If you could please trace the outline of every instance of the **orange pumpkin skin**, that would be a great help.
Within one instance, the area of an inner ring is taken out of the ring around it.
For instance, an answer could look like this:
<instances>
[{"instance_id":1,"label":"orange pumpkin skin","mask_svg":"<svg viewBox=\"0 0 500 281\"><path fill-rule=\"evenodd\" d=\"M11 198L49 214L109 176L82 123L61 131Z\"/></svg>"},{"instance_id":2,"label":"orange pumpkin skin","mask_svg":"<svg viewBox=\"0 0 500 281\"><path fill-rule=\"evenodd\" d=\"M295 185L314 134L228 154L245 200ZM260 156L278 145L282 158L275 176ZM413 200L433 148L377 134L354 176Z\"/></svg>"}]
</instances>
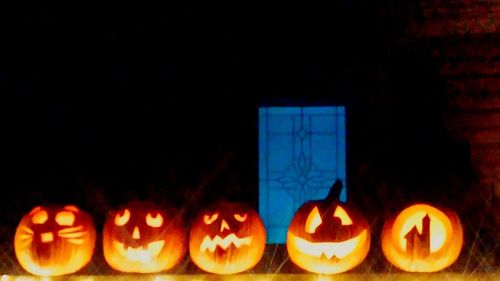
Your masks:
<instances>
[{"instance_id":1,"label":"orange pumpkin skin","mask_svg":"<svg viewBox=\"0 0 500 281\"><path fill-rule=\"evenodd\" d=\"M145 202L133 201L116 211L111 211L108 216L103 229L103 251L105 259L112 268L119 271L133 273L151 273L164 271L172 268L181 262L187 251L187 233L185 225L178 211L174 209L162 209L158 206L149 202Z\"/></svg>"},{"instance_id":2,"label":"orange pumpkin skin","mask_svg":"<svg viewBox=\"0 0 500 281\"><path fill-rule=\"evenodd\" d=\"M368 254L370 246L370 231L368 223L362 214L352 205L343 203L337 200L341 189L341 184L339 180L333 187L329 195L325 200L309 201L305 203L298 209L289 225L286 244L289 256L296 265L307 271L324 274L333 274L347 271L361 263Z\"/></svg>"},{"instance_id":3,"label":"orange pumpkin skin","mask_svg":"<svg viewBox=\"0 0 500 281\"><path fill-rule=\"evenodd\" d=\"M22 267L27 271L32 274L43 276L55 276L68 274L76 272L85 266L91 259L93 254L95 243L95 228L91 217L86 213L71 204L66 206L40 206L36 207L28 214L23 217L18 226L16 231L14 240L15 252L17 258Z\"/></svg>"},{"instance_id":4,"label":"orange pumpkin skin","mask_svg":"<svg viewBox=\"0 0 500 281\"><path fill-rule=\"evenodd\" d=\"M263 222L257 212L245 204L240 203L220 202L198 213L191 225L189 247L190 255L191 259L197 266L205 271L218 274L231 274L241 272L250 269L256 265L262 257L264 252L266 240L266 233Z\"/></svg>"},{"instance_id":5,"label":"orange pumpkin skin","mask_svg":"<svg viewBox=\"0 0 500 281\"><path fill-rule=\"evenodd\" d=\"M443 269L454 263L460 254L463 242L463 229L458 215L452 210L444 208L437 208L428 204L419 203L411 205L405 209L396 216L387 220L384 224L382 231L381 238L382 249L384 254L388 261L397 267L405 271L412 272L435 272Z\"/></svg>"}]
</instances>

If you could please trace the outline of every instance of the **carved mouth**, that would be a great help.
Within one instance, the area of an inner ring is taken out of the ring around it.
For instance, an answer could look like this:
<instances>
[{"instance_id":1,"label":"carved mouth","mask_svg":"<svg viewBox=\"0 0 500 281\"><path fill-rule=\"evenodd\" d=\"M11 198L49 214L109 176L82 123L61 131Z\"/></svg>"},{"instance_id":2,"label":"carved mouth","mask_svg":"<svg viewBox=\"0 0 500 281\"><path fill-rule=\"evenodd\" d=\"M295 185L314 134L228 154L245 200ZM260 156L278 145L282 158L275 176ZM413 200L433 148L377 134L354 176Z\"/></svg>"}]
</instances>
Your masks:
<instances>
[{"instance_id":1,"label":"carved mouth","mask_svg":"<svg viewBox=\"0 0 500 281\"><path fill-rule=\"evenodd\" d=\"M202 241L200 247L200 251L205 252L203 251L215 252L216 248L219 247L225 250L232 245L237 248L239 248L244 245L250 245L252 240L251 236L241 238L237 237L233 232L222 239L218 234L213 239L206 235Z\"/></svg>"},{"instance_id":2,"label":"carved mouth","mask_svg":"<svg viewBox=\"0 0 500 281\"><path fill-rule=\"evenodd\" d=\"M348 255L353 252L358 245L362 245L367 238L367 230L363 230L359 235L353 238L340 242L311 242L299 237L289 233L289 237L291 244L295 246L299 251L310 256L319 258L324 257L328 259L331 259L335 257L340 259L344 258Z\"/></svg>"},{"instance_id":3,"label":"carved mouth","mask_svg":"<svg viewBox=\"0 0 500 281\"><path fill-rule=\"evenodd\" d=\"M130 261L145 263L148 263L160 253L165 243L166 242L162 240L149 243L145 246L135 247L126 246L122 243L113 240L114 249L115 248L121 256L126 257Z\"/></svg>"}]
</instances>

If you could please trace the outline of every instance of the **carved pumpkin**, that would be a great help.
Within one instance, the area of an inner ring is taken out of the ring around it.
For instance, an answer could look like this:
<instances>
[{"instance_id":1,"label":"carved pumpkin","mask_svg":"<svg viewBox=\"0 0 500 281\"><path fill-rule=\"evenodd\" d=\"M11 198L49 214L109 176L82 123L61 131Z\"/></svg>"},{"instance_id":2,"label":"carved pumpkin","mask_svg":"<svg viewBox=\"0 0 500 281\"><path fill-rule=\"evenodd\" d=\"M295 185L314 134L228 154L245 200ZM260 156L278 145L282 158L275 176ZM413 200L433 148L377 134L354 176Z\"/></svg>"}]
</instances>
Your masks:
<instances>
[{"instance_id":1,"label":"carved pumpkin","mask_svg":"<svg viewBox=\"0 0 500 281\"><path fill-rule=\"evenodd\" d=\"M122 272L145 273L149 273L158 272L170 269L179 263L183 258L187 251L187 234L185 226L181 217L177 211L173 209L162 209L153 203L136 201L130 203L116 211L110 212L104 226L103 233L103 250L105 259L112 268Z\"/></svg>"},{"instance_id":2,"label":"carved pumpkin","mask_svg":"<svg viewBox=\"0 0 500 281\"><path fill-rule=\"evenodd\" d=\"M388 261L397 267L405 271L414 272L434 272L445 268L452 264L459 256L463 242L463 230L459 219L457 215L454 211L447 209L439 209L427 204L415 204L405 209L394 218L387 220L384 225L381 236L382 248L384 254Z\"/></svg>"},{"instance_id":3,"label":"carved pumpkin","mask_svg":"<svg viewBox=\"0 0 500 281\"><path fill-rule=\"evenodd\" d=\"M369 251L370 243L370 228L363 215L352 206L348 204L344 204L338 200L342 187L342 182L337 179L326 199L306 202L298 209L289 225L286 244L289 255L292 261L301 268L314 273L330 274L343 272L353 268L363 261Z\"/></svg>"},{"instance_id":4,"label":"carved pumpkin","mask_svg":"<svg viewBox=\"0 0 500 281\"><path fill-rule=\"evenodd\" d=\"M84 267L90 260L93 254L95 243L95 230L93 222L90 216L75 206L69 205L67 206L37 206L29 213L23 217L18 226L15 234L14 243L16 257L23 268L30 273L42 276L55 276L73 273Z\"/></svg>"},{"instance_id":5,"label":"carved pumpkin","mask_svg":"<svg viewBox=\"0 0 500 281\"><path fill-rule=\"evenodd\" d=\"M262 256L265 248L266 238L266 232L262 221L257 212L245 204L237 203L222 202L212 206L201 212L197 215L192 223L190 234L189 250L192 261L200 268L208 272L220 274L229 274L241 272L250 269L258 263Z\"/></svg>"}]
</instances>

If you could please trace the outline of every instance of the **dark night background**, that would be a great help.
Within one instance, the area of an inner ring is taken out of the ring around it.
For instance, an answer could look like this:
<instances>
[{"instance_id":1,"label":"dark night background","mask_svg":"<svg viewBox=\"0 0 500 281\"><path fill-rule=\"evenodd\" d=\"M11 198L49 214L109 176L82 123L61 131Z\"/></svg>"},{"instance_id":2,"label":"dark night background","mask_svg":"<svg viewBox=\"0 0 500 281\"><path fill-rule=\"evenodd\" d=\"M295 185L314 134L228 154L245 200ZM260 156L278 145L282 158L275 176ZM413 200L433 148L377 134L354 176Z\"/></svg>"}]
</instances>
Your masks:
<instances>
[{"instance_id":1,"label":"dark night background","mask_svg":"<svg viewBox=\"0 0 500 281\"><path fill-rule=\"evenodd\" d=\"M224 196L245 201L257 208L258 194L257 137L257 109L259 105L303 105L341 104L346 105L348 117L348 189L351 197L367 215L373 226L375 240L384 216L413 201L425 200L457 208L468 190L471 176L467 144L453 140L444 126L443 115L447 106L445 84L439 78L429 43L415 40L405 32L408 23L422 21L417 1L352 1L344 0L325 6L318 4L254 5L224 5L211 3L189 6L146 6L40 7L32 6L14 10L2 9L2 53L0 64L1 151L3 203L0 208L1 222L14 229L22 215L37 204L72 202L91 212L99 229L108 209L132 199L150 199L188 208L188 213L197 211L193 206L210 202ZM380 252L378 242L373 242L372 252ZM460 209L461 216L469 211Z\"/></svg>"}]
</instances>

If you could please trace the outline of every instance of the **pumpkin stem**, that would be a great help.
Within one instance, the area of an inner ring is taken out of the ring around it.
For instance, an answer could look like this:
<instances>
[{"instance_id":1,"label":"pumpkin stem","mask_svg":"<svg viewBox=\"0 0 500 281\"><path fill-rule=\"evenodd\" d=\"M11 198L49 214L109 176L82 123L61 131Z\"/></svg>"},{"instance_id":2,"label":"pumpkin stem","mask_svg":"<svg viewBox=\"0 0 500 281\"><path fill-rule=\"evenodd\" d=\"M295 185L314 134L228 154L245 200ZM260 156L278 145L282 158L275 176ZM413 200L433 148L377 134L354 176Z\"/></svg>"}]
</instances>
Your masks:
<instances>
[{"instance_id":1,"label":"pumpkin stem","mask_svg":"<svg viewBox=\"0 0 500 281\"><path fill-rule=\"evenodd\" d=\"M325 197L325 201L329 202L333 202L334 201L339 200L342 189L342 181L339 179L337 179L331 187L329 192L326 198Z\"/></svg>"}]
</instances>

